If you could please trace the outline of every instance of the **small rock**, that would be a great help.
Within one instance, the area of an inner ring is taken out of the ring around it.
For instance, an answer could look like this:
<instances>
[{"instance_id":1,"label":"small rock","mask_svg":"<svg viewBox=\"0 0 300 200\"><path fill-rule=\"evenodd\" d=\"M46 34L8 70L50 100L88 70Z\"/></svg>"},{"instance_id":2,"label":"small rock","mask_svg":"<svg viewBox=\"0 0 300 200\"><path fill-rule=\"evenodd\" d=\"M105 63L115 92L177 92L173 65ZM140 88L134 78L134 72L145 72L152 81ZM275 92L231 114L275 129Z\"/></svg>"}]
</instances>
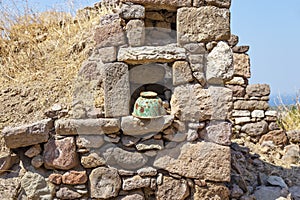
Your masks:
<instances>
[{"instance_id":1,"label":"small rock","mask_svg":"<svg viewBox=\"0 0 300 200\"><path fill-rule=\"evenodd\" d=\"M199 135L197 131L198 130L190 129L189 128L187 135L187 141L190 142L196 141L199 137Z\"/></svg>"},{"instance_id":2,"label":"small rock","mask_svg":"<svg viewBox=\"0 0 300 200\"><path fill-rule=\"evenodd\" d=\"M62 181L64 184L73 185L83 184L86 183L88 178L86 174L86 171L77 171L71 170L73 171L67 172L66 173L62 175Z\"/></svg>"},{"instance_id":3,"label":"small rock","mask_svg":"<svg viewBox=\"0 0 300 200\"><path fill-rule=\"evenodd\" d=\"M300 130L292 130L294 131L289 131L287 132L287 136L290 142L296 143L300 143Z\"/></svg>"},{"instance_id":4,"label":"small rock","mask_svg":"<svg viewBox=\"0 0 300 200\"><path fill-rule=\"evenodd\" d=\"M235 53L245 53L249 51L250 47L248 46L236 46L232 48L232 51Z\"/></svg>"},{"instance_id":5,"label":"small rock","mask_svg":"<svg viewBox=\"0 0 300 200\"><path fill-rule=\"evenodd\" d=\"M63 187L59 189L56 193L57 198L62 199L77 199L83 196L77 192L72 190L67 187Z\"/></svg>"},{"instance_id":6,"label":"small rock","mask_svg":"<svg viewBox=\"0 0 300 200\"><path fill-rule=\"evenodd\" d=\"M162 150L164 147L163 140L157 140L152 139L148 140L141 142L137 144L136 143L136 147L138 151L151 150Z\"/></svg>"},{"instance_id":7,"label":"small rock","mask_svg":"<svg viewBox=\"0 0 300 200\"><path fill-rule=\"evenodd\" d=\"M57 184L55 185L60 185L62 181L62 175L60 174L52 173L54 174L50 174L50 177L49 175L48 180L52 183Z\"/></svg>"},{"instance_id":8,"label":"small rock","mask_svg":"<svg viewBox=\"0 0 300 200\"><path fill-rule=\"evenodd\" d=\"M149 178L143 178L137 175L136 176L129 178L123 180L123 184L122 189L125 190L132 190L142 188L149 187L151 182L151 179Z\"/></svg>"},{"instance_id":9,"label":"small rock","mask_svg":"<svg viewBox=\"0 0 300 200\"><path fill-rule=\"evenodd\" d=\"M41 153L42 150L40 145L38 144L37 144L33 146L28 149L25 153L26 156L30 158L34 157L35 156L36 156Z\"/></svg>"},{"instance_id":10,"label":"small rock","mask_svg":"<svg viewBox=\"0 0 300 200\"><path fill-rule=\"evenodd\" d=\"M260 186L262 187L258 187L254 193L254 197L255 195L256 199L263 200L274 200L280 197L281 195L281 188L279 187L274 187L264 186Z\"/></svg>"},{"instance_id":11,"label":"small rock","mask_svg":"<svg viewBox=\"0 0 300 200\"><path fill-rule=\"evenodd\" d=\"M179 180L164 176L163 179L162 184L158 184L157 190L156 193L156 198L159 199L166 199L179 200L183 200L189 196L190 192L189 193L189 188L186 180L183 179Z\"/></svg>"},{"instance_id":12,"label":"small rock","mask_svg":"<svg viewBox=\"0 0 300 200\"><path fill-rule=\"evenodd\" d=\"M151 167L144 167L146 168L142 168L138 170L137 171L138 175L143 177L146 176L156 176L157 174L157 170L155 168Z\"/></svg>"},{"instance_id":13,"label":"small rock","mask_svg":"<svg viewBox=\"0 0 300 200\"><path fill-rule=\"evenodd\" d=\"M33 157L31 161L31 163L35 168L39 168L44 164L43 157L40 155L36 155L38 156Z\"/></svg>"},{"instance_id":14,"label":"small rock","mask_svg":"<svg viewBox=\"0 0 300 200\"><path fill-rule=\"evenodd\" d=\"M300 159L300 150L299 145L296 145L292 144L290 145L289 145L284 148L284 152L285 152L282 158L283 161L287 164L297 164Z\"/></svg>"},{"instance_id":15,"label":"small rock","mask_svg":"<svg viewBox=\"0 0 300 200\"><path fill-rule=\"evenodd\" d=\"M81 164L82 164L84 168L93 168L105 165L106 163L105 159L97 154L98 153L90 153L92 154L82 156L81 159Z\"/></svg>"},{"instance_id":16,"label":"small rock","mask_svg":"<svg viewBox=\"0 0 300 200\"><path fill-rule=\"evenodd\" d=\"M233 198L237 198L241 197L244 193L243 191L238 185L234 184L233 185L233 186L231 190L231 197Z\"/></svg>"},{"instance_id":17,"label":"small rock","mask_svg":"<svg viewBox=\"0 0 300 200\"><path fill-rule=\"evenodd\" d=\"M84 148L100 148L104 143L104 141L103 136L99 135L79 135L76 139L76 144L79 149Z\"/></svg>"},{"instance_id":18,"label":"small rock","mask_svg":"<svg viewBox=\"0 0 300 200\"><path fill-rule=\"evenodd\" d=\"M128 136L124 135L121 139L123 145L127 147L130 147L135 145L140 139L140 138L132 136Z\"/></svg>"},{"instance_id":19,"label":"small rock","mask_svg":"<svg viewBox=\"0 0 300 200\"><path fill-rule=\"evenodd\" d=\"M296 200L300 200L300 186L293 186L289 188L289 192L290 192L292 197Z\"/></svg>"},{"instance_id":20,"label":"small rock","mask_svg":"<svg viewBox=\"0 0 300 200\"><path fill-rule=\"evenodd\" d=\"M259 141L260 145L261 144L265 141L272 141L274 144L279 145L283 145L287 144L288 140L287 141L287 137L284 131L282 130L273 130L275 131L271 131L264 135L263 135Z\"/></svg>"},{"instance_id":21,"label":"small rock","mask_svg":"<svg viewBox=\"0 0 300 200\"><path fill-rule=\"evenodd\" d=\"M267 182L273 186L280 186L282 188L288 188L288 187L282 178L277 176L269 176L267 180Z\"/></svg>"}]
</instances>

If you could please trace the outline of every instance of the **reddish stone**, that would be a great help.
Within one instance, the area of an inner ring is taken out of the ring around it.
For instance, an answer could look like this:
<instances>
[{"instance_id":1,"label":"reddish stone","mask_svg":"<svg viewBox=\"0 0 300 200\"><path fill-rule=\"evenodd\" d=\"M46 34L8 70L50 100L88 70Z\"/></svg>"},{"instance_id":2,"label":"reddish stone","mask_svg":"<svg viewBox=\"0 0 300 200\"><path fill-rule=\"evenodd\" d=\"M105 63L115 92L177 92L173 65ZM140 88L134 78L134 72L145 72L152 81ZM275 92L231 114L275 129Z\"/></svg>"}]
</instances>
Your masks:
<instances>
[{"instance_id":1,"label":"reddish stone","mask_svg":"<svg viewBox=\"0 0 300 200\"><path fill-rule=\"evenodd\" d=\"M62 175L61 174L57 174L53 173L55 174L51 174L48 178L50 182L56 184L57 185L61 184L62 180Z\"/></svg>"},{"instance_id":2,"label":"reddish stone","mask_svg":"<svg viewBox=\"0 0 300 200\"><path fill-rule=\"evenodd\" d=\"M270 132L262 136L259 142L261 144L266 141L271 141L276 145L286 145L288 141L287 137L284 131L282 130L273 130L275 131L270 131Z\"/></svg>"},{"instance_id":3,"label":"reddish stone","mask_svg":"<svg viewBox=\"0 0 300 200\"><path fill-rule=\"evenodd\" d=\"M71 171L69 172L65 172L67 173L63 174L62 178L62 182L65 184L74 185L82 184L86 183L88 178L86 174L86 171Z\"/></svg>"},{"instance_id":4,"label":"reddish stone","mask_svg":"<svg viewBox=\"0 0 300 200\"><path fill-rule=\"evenodd\" d=\"M68 170L78 165L79 163L78 157L76 151L76 146L75 139L72 137L67 137L65 138L60 140L56 140L52 139L48 141L49 142L44 145L44 155L43 155L45 167L51 169L55 169Z\"/></svg>"}]
</instances>

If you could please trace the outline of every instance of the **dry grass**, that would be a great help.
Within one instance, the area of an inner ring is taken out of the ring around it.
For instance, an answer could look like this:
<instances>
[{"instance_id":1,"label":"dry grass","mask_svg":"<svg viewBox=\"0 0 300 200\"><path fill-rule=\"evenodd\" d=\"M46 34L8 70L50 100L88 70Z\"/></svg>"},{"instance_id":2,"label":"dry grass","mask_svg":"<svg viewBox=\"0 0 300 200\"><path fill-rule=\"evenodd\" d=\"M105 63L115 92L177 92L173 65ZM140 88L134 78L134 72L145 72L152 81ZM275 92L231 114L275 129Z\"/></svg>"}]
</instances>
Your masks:
<instances>
[{"instance_id":1,"label":"dry grass","mask_svg":"<svg viewBox=\"0 0 300 200\"><path fill-rule=\"evenodd\" d=\"M295 104L293 105L284 105L282 98L280 96L279 99L280 105L278 106L277 107L279 115L279 123L282 128L288 131L289 130L300 130L300 105L299 94L295 99Z\"/></svg>"},{"instance_id":2,"label":"dry grass","mask_svg":"<svg viewBox=\"0 0 300 200\"><path fill-rule=\"evenodd\" d=\"M111 12L111 8L104 7L98 8L89 8L77 12L75 17L71 16L71 12L60 12L53 10L40 13L35 13L25 5L24 10L15 12L17 6L11 3L10 7L2 7L0 11L0 86L0 90L10 85L23 84L30 82L37 82L41 84L52 82L63 85L72 83L82 63L87 57L93 48L94 44L92 35L95 27L99 22L100 16ZM68 96L71 98L71 90Z\"/></svg>"}]
</instances>

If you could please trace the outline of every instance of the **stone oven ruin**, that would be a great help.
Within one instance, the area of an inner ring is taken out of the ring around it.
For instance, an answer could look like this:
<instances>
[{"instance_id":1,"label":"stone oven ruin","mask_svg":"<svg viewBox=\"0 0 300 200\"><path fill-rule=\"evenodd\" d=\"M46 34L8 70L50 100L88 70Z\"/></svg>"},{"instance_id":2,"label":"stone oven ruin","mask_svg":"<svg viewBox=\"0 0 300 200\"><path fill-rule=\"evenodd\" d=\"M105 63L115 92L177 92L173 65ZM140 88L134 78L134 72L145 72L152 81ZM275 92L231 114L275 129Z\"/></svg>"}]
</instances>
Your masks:
<instances>
[{"instance_id":1,"label":"stone oven ruin","mask_svg":"<svg viewBox=\"0 0 300 200\"><path fill-rule=\"evenodd\" d=\"M49 181L57 185L56 191L51 193L51 187L46 184L43 195L60 198L63 190L72 190L76 198L85 199L150 199L179 199L229 199L229 189L225 186L231 179L231 153L230 149L232 129L239 133L247 129L243 127L249 123L268 123L264 119L268 107L267 103L269 92L268 87L259 85L247 87L247 80L250 76L250 65L246 47L237 47L237 37L230 34L230 0L122 0L122 5L118 13L102 17L94 35L96 46L92 55L83 64L75 83L74 100L71 118L62 118L54 114L52 118L33 124L20 127L3 129L3 133L8 147L14 149L25 147L35 148L39 144L43 146L43 151L40 156L43 164L33 167L47 169ZM167 115L151 119L143 119L132 116L134 103L143 91L154 91L163 100ZM73 189L79 184L86 192L81 193ZM72 183L68 182L68 177L84 177L76 179ZM250 113L255 110L258 117L251 118ZM269 112L269 118L274 121L273 113ZM262 94L255 99L255 91Z\"/></svg>"}]
</instances>

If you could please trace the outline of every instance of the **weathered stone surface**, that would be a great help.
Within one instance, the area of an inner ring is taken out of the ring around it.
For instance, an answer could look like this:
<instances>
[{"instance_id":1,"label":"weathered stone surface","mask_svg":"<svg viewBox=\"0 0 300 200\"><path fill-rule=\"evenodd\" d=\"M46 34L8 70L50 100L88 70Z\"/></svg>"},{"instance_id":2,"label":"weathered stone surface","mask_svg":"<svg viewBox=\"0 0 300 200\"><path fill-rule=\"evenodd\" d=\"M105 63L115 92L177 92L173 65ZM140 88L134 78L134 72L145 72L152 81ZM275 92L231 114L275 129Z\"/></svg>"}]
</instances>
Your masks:
<instances>
[{"instance_id":1,"label":"weathered stone surface","mask_svg":"<svg viewBox=\"0 0 300 200\"><path fill-rule=\"evenodd\" d=\"M229 200L230 194L230 192L228 188L222 184L220 183L207 183L207 186L205 187L200 187L197 185L195 185L195 193L193 194L194 200L212 199Z\"/></svg>"},{"instance_id":2,"label":"weathered stone surface","mask_svg":"<svg viewBox=\"0 0 300 200\"><path fill-rule=\"evenodd\" d=\"M266 84L251 84L253 85L248 85L246 89L246 93L251 97L259 97L266 96L270 95L270 86Z\"/></svg>"},{"instance_id":3,"label":"weathered stone surface","mask_svg":"<svg viewBox=\"0 0 300 200\"><path fill-rule=\"evenodd\" d=\"M130 93L129 80L129 76L128 67L125 63L116 63L106 64L104 67L104 95L105 93L104 101L105 117L116 117L125 116L129 115Z\"/></svg>"},{"instance_id":4,"label":"weathered stone surface","mask_svg":"<svg viewBox=\"0 0 300 200\"><path fill-rule=\"evenodd\" d=\"M90 153L92 154L82 156L81 159L81 163L84 168L93 168L105 165L106 163L105 159L97 154L98 153Z\"/></svg>"},{"instance_id":5,"label":"weathered stone surface","mask_svg":"<svg viewBox=\"0 0 300 200\"><path fill-rule=\"evenodd\" d=\"M215 48L208 54L207 59L207 67L206 76L208 83L213 84L217 83L219 79L220 80L226 81L232 79L233 77L234 70L233 65L233 56L231 48L229 47L227 43L223 42L219 42Z\"/></svg>"},{"instance_id":6,"label":"weathered stone surface","mask_svg":"<svg viewBox=\"0 0 300 200\"><path fill-rule=\"evenodd\" d=\"M249 51L250 47L248 46L236 46L232 48L232 51L235 53L245 53Z\"/></svg>"},{"instance_id":7,"label":"weathered stone surface","mask_svg":"<svg viewBox=\"0 0 300 200\"><path fill-rule=\"evenodd\" d=\"M130 147L135 145L140 139L139 137L129 136L124 135L121 139L123 145L127 147Z\"/></svg>"},{"instance_id":8,"label":"weathered stone surface","mask_svg":"<svg viewBox=\"0 0 300 200\"><path fill-rule=\"evenodd\" d=\"M10 152L0 152L0 174L6 172L6 170L8 170L12 167L13 163L14 165L12 157Z\"/></svg>"},{"instance_id":9,"label":"weathered stone surface","mask_svg":"<svg viewBox=\"0 0 300 200\"><path fill-rule=\"evenodd\" d=\"M138 169L137 171L138 175L143 177L146 176L156 176L157 174L157 170L155 168L151 167L146 167L144 168Z\"/></svg>"},{"instance_id":10,"label":"weathered stone surface","mask_svg":"<svg viewBox=\"0 0 300 200\"><path fill-rule=\"evenodd\" d=\"M191 6L191 0L121 0L121 2L130 2L143 5L147 8L152 8L167 9L176 10L176 8L181 7L187 6Z\"/></svg>"},{"instance_id":11,"label":"weathered stone surface","mask_svg":"<svg viewBox=\"0 0 300 200\"><path fill-rule=\"evenodd\" d=\"M234 109L239 110L247 110L251 111L256 110L268 110L269 106L268 102L266 101L261 101L251 100L247 101L243 100L238 100L234 102Z\"/></svg>"},{"instance_id":12,"label":"weathered stone surface","mask_svg":"<svg viewBox=\"0 0 300 200\"><path fill-rule=\"evenodd\" d=\"M245 88L239 85L226 85L227 88L231 89L233 93L233 97L244 97L246 93Z\"/></svg>"},{"instance_id":13,"label":"weathered stone surface","mask_svg":"<svg viewBox=\"0 0 300 200\"><path fill-rule=\"evenodd\" d=\"M156 193L156 199L163 200L163 199L182 200L186 199L189 195L190 194L188 185L186 180L183 179L179 180L164 176L163 179L162 184L160 185L158 185Z\"/></svg>"},{"instance_id":14,"label":"weathered stone surface","mask_svg":"<svg viewBox=\"0 0 300 200\"><path fill-rule=\"evenodd\" d=\"M196 54L206 54L207 52L205 46L205 44L203 43L187 43L189 44L185 44L184 47L189 53Z\"/></svg>"},{"instance_id":15,"label":"weathered stone surface","mask_svg":"<svg viewBox=\"0 0 300 200\"><path fill-rule=\"evenodd\" d=\"M120 129L120 123L119 119L107 119L101 118L103 119L60 119L55 121L55 130L57 134L62 135L102 135L105 133L107 134L114 133L118 132Z\"/></svg>"},{"instance_id":16,"label":"weathered stone surface","mask_svg":"<svg viewBox=\"0 0 300 200\"><path fill-rule=\"evenodd\" d=\"M231 191L230 197L233 198L240 198L244 193L242 189L236 184L233 184Z\"/></svg>"},{"instance_id":17,"label":"weathered stone surface","mask_svg":"<svg viewBox=\"0 0 300 200\"><path fill-rule=\"evenodd\" d=\"M116 47L105 47L103 48L99 48L95 49L94 53L90 59L99 59L104 63L112 62L116 61L117 57L117 52Z\"/></svg>"},{"instance_id":18,"label":"weathered stone surface","mask_svg":"<svg viewBox=\"0 0 300 200\"><path fill-rule=\"evenodd\" d=\"M97 135L78 135L80 136L76 137L76 144L79 149L86 148L100 148L105 142L103 138L103 136Z\"/></svg>"},{"instance_id":19,"label":"weathered stone surface","mask_svg":"<svg viewBox=\"0 0 300 200\"><path fill-rule=\"evenodd\" d=\"M89 177L90 183L91 198L97 198L106 199L117 196L121 187L121 179L118 174L118 172L116 169L101 167L100 167L93 170L92 171Z\"/></svg>"},{"instance_id":20,"label":"weathered stone surface","mask_svg":"<svg viewBox=\"0 0 300 200\"><path fill-rule=\"evenodd\" d=\"M112 148L108 148L103 154L107 164L116 168L126 169L127 170L131 170L138 169L142 167L147 163L148 159L144 154L136 152L132 152L124 150L118 147L110 147Z\"/></svg>"},{"instance_id":21,"label":"weathered stone surface","mask_svg":"<svg viewBox=\"0 0 300 200\"><path fill-rule=\"evenodd\" d=\"M7 200L13 200L17 199L17 198L19 194L20 185L21 179L20 177L15 177L11 178L1 178L0 181L0 199Z\"/></svg>"},{"instance_id":22,"label":"weathered stone surface","mask_svg":"<svg viewBox=\"0 0 300 200\"><path fill-rule=\"evenodd\" d=\"M123 61L130 64L141 64L155 62L172 62L178 60L182 60L186 59L185 49L183 48L177 47L174 45L168 45L166 46L159 46L161 47L154 46L134 47L124 48L120 48L118 56L118 61Z\"/></svg>"},{"instance_id":23,"label":"weathered stone surface","mask_svg":"<svg viewBox=\"0 0 300 200\"><path fill-rule=\"evenodd\" d=\"M44 164L43 157L42 155L38 155L34 157L33 157L31 161L31 165L35 167L35 168L39 168Z\"/></svg>"},{"instance_id":24,"label":"weathered stone surface","mask_svg":"<svg viewBox=\"0 0 300 200\"><path fill-rule=\"evenodd\" d=\"M233 77L233 79L230 79L232 80L226 82L226 84L233 85L235 85L244 86L246 83L245 79L242 77L235 77L237 76Z\"/></svg>"},{"instance_id":25,"label":"weathered stone surface","mask_svg":"<svg viewBox=\"0 0 300 200\"><path fill-rule=\"evenodd\" d=\"M150 186L151 180L150 178L143 178L140 176L136 175L136 176L129 178L127 178L123 180L123 184L122 189L125 190L132 190L141 188L148 187Z\"/></svg>"},{"instance_id":26,"label":"weathered stone surface","mask_svg":"<svg viewBox=\"0 0 300 200\"><path fill-rule=\"evenodd\" d=\"M121 197L120 200L145 200L144 196L142 195L144 194L131 194L129 195L124 196L126 197Z\"/></svg>"},{"instance_id":27,"label":"weathered stone surface","mask_svg":"<svg viewBox=\"0 0 300 200\"><path fill-rule=\"evenodd\" d=\"M293 198L297 200L300 199L300 186L293 186L289 188L290 193L291 193Z\"/></svg>"},{"instance_id":28,"label":"weathered stone surface","mask_svg":"<svg viewBox=\"0 0 300 200\"><path fill-rule=\"evenodd\" d=\"M24 153L27 157L31 158L35 156L36 156L41 153L42 150L40 145L38 144L35 145L31 147Z\"/></svg>"},{"instance_id":29,"label":"weathered stone surface","mask_svg":"<svg viewBox=\"0 0 300 200\"><path fill-rule=\"evenodd\" d=\"M138 143L137 145L136 143L136 147L138 151L153 150L161 150L165 147L164 146L163 140L159 140L151 139L150 140L146 140Z\"/></svg>"},{"instance_id":30,"label":"weathered stone surface","mask_svg":"<svg viewBox=\"0 0 300 200\"><path fill-rule=\"evenodd\" d=\"M82 197L82 195L75 191L74 191L67 187L61 187L56 193L57 198L62 199L77 199L81 197Z\"/></svg>"},{"instance_id":31,"label":"weathered stone surface","mask_svg":"<svg viewBox=\"0 0 300 200\"><path fill-rule=\"evenodd\" d=\"M288 187L285 182L281 177L277 176L269 176L267 180L268 183L273 186L280 186L282 188L288 188Z\"/></svg>"},{"instance_id":32,"label":"weathered stone surface","mask_svg":"<svg viewBox=\"0 0 300 200\"><path fill-rule=\"evenodd\" d=\"M261 144L265 141L272 141L274 144L279 145L283 145L287 144L288 140L287 141L287 137L284 131L282 130L274 130L276 131L271 131L268 133L262 136L259 142Z\"/></svg>"},{"instance_id":33,"label":"weathered stone surface","mask_svg":"<svg viewBox=\"0 0 300 200\"><path fill-rule=\"evenodd\" d=\"M26 194L26 196L30 199L52 199L53 195L53 191L54 187L49 187L49 186L46 181L45 178L40 175L36 173L28 172L24 173L26 174L22 177L21 182L21 186L24 190Z\"/></svg>"},{"instance_id":34,"label":"weathered stone surface","mask_svg":"<svg viewBox=\"0 0 300 200\"><path fill-rule=\"evenodd\" d=\"M231 36L229 40L228 41L229 46L232 47L236 46L237 45L239 41L239 37L237 35L231 34Z\"/></svg>"},{"instance_id":35,"label":"weathered stone surface","mask_svg":"<svg viewBox=\"0 0 300 200\"><path fill-rule=\"evenodd\" d=\"M145 39L145 25L143 21L141 20L131 20L127 23L126 27L126 31L129 45L133 47L140 46L144 45Z\"/></svg>"},{"instance_id":36,"label":"weathered stone surface","mask_svg":"<svg viewBox=\"0 0 300 200\"><path fill-rule=\"evenodd\" d=\"M264 118L265 114L263 113L266 113L262 110L255 110L251 112L251 117L254 118Z\"/></svg>"},{"instance_id":37,"label":"weathered stone surface","mask_svg":"<svg viewBox=\"0 0 300 200\"><path fill-rule=\"evenodd\" d=\"M207 6L208 5L224 8L230 8L231 4L231 0L205 0ZM194 2L194 6L196 6L197 5L197 1L201 1L200 2L204 0L195 0ZM196 2L196 5L195 4Z\"/></svg>"},{"instance_id":38,"label":"weathered stone surface","mask_svg":"<svg viewBox=\"0 0 300 200\"><path fill-rule=\"evenodd\" d=\"M62 175L62 182L65 184L72 185L85 184L87 182L88 178L86 172L87 171L76 171L72 170L72 171L67 172Z\"/></svg>"},{"instance_id":39,"label":"weathered stone surface","mask_svg":"<svg viewBox=\"0 0 300 200\"><path fill-rule=\"evenodd\" d=\"M151 119L152 120L144 119L140 119L132 116L122 117L121 124L122 129L124 134L126 135L130 135L135 136L144 135L150 133L157 133L165 129L171 125L173 121L174 117L175 116L170 115L166 115L159 118Z\"/></svg>"},{"instance_id":40,"label":"weathered stone surface","mask_svg":"<svg viewBox=\"0 0 300 200\"><path fill-rule=\"evenodd\" d=\"M235 124L242 124L246 123L251 122L251 121L250 117L236 117L235 120Z\"/></svg>"},{"instance_id":41,"label":"weathered stone surface","mask_svg":"<svg viewBox=\"0 0 300 200\"><path fill-rule=\"evenodd\" d=\"M164 79L166 72L163 65L156 63L150 63L152 64L139 65L135 67L130 69L129 74L130 81L131 83L144 84L151 84L160 82Z\"/></svg>"},{"instance_id":42,"label":"weathered stone surface","mask_svg":"<svg viewBox=\"0 0 300 200\"><path fill-rule=\"evenodd\" d=\"M259 136L266 133L268 130L268 123L265 121L261 121L259 122L244 124L246 125L242 126L241 130L246 133L250 136Z\"/></svg>"},{"instance_id":43,"label":"weathered stone surface","mask_svg":"<svg viewBox=\"0 0 300 200\"><path fill-rule=\"evenodd\" d=\"M249 55L245 54L243 54L233 53L234 69L234 75L241 76L246 78L250 78L251 77L250 66L250 59Z\"/></svg>"},{"instance_id":44,"label":"weathered stone surface","mask_svg":"<svg viewBox=\"0 0 300 200\"><path fill-rule=\"evenodd\" d=\"M231 143L232 125L231 123L225 122L215 121L211 121L207 127L200 132L200 137L205 140L208 141L223 145L230 145Z\"/></svg>"},{"instance_id":45,"label":"weathered stone surface","mask_svg":"<svg viewBox=\"0 0 300 200\"><path fill-rule=\"evenodd\" d=\"M300 130L291 130L293 131L289 131L286 133L288 138L290 142L296 143L300 143Z\"/></svg>"},{"instance_id":46,"label":"weathered stone surface","mask_svg":"<svg viewBox=\"0 0 300 200\"><path fill-rule=\"evenodd\" d=\"M43 153L45 167L48 168L53 169L51 168L57 169L68 170L78 165L79 163L76 151L76 147L75 140L73 137L66 137L66 138L59 140L50 139L44 146L44 155Z\"/></svg>"},{"instance_id":47,"label":"weathered stone surface","mask_svg":"<svg viewBox=\"0 0 300 200\"><path fill-rule=\"evenodd\" d=\"M34 145L40 143L47 142L49 137L50 132L53 127L53 121L50 119L46 119L35 123L18 127L10 128L12 127L5 127L2 132L6 144L8 148L16 148L29 146Z\"/></svg>"},{"instance_id":48,"label":"weathered stone surface","mask_svg":"<svg viewBox=\"0 0 300 200\"><path fill-rule=\"evenodd\" d=\"M209 119L213 113L213 109L212 100L208 90L207 89L203 89L201 85L197 84L193 85L184 85L176 87L172 96L171 103L171 114L174 115L182 121L203 121Z\"/></svg>"},{"instance_id":49,"label":"weathered stone surface","mask_svg":"<svg viewBox=\"0 0 300 200\"><path fill-rule=\"evenodd\" d=\"M212 6L205 6L198 8L182 8L178 9L177 18L177 35L179 43L204 42L216 41L223 40L228 40L230 37L230 13L228 9L222 9Z\"/></svg>"},{"instance_id":50,"label":"weathered stone surface","mask_svg":"<svg viewBox=\"0 0 300 200\"><path fill-rule=\"evenodd\" d=\"M191 142L196 141L199 137L198 131L194 129L189 129L186 135L187 135L186 141L187 140L189 142Z\"/></svg>"},{"instance_id":51,"label":"weathered stone surface","mask_svg":"<svg viewBox=\"0 0 300 200\"><path fill-rule=\"evenodd\" d=\"M145 16L145 10L144 6L138 5L132 5L122 4L122 6L120 10L120 16L124 19L143 19Z\"/></svg>"},{"instance_id":52,"label":"weathered stone surface","mask_svg":"<svg viewBox=\"0 0 300 200\"><path fill-rule=\"evenodd\" d=\"M190 143L179 145L172 149L168 149L160 151L157 156L154 162L154 166L157 168L161 168L170 172L173 173L190 178L195 178L208 180L215 181L230 181L230 156L230 148L228 147L208 142L198 142L194 144Z\"/></svg>"},{"instance_id":53,"label":"weathered stone surface","mask_svg":"<svg viewBox=\"0 0 300 200\"><path fill-rule=\"evenodd\" d=\"M52 173L54 174L50 174L48 178L48 180L52 183L57 184L55 185L60 185L62 181L62 175L60 174Z\"/></svg>"},{"instance_id":54,"label":"weathered stone surface","mask_svg":"<svg viewBox=\"0 0 300 200\"><path fill-rule=\"evenodd\" d=\"M176 61L173 65L173 85L178 85L187 83L193 81L193 78L191 69L188 62L184 61Z\"/></svg>"},{"instance_id":55,"label":"weathered stone surface","mask_svg":"<svg viewBox=\"0 0 300 200\"><path fill-rule=\"evenodd\" d=\"M234 110L232 114L233 117L250 117L251 113L250 111L246 110Z\"/></svg>"},{"instance_id":56,"label":"weathered stone surface","mask_svg":"<svg viewBox=\"0 0 300 200\"><path fill-rule=\"evenodd\" d=\"M108 20L104 19L102 19L101 26L99 27L95 30L94 38L97 47L101 47L118 46L122 45L126 43L125 36L123 29L121 25L121 19L113 17L110 20L107 16Z\"/></svg>"},{"instance_id":57,"label":"weathered stone surface","mask_svg":"<svg viewBox=\"0 0 300 200\"><path fill-rule=\"evenodd\" d=\"M230 113L232 109L233 105L232 95L232 91L230 89L223 87L218 87L210 86L208 89L208 91L210 95L212 100L213 110L211 118L211 120L225 120L230 118Z\"/></svg>"},{"instance_id":58,"label":"weathered stone surface","mask_svg":"<svg viewBox=\"0 0 300 200\"><path fill-rule=\"evenodd\" d=\"M254 193L254 197L255 195L256 199L267 200L273 200L279 198L281 195L281 188L279 187L272 187L266 186L263 186L259 187Z\"/></svg>"}]
</instances>

